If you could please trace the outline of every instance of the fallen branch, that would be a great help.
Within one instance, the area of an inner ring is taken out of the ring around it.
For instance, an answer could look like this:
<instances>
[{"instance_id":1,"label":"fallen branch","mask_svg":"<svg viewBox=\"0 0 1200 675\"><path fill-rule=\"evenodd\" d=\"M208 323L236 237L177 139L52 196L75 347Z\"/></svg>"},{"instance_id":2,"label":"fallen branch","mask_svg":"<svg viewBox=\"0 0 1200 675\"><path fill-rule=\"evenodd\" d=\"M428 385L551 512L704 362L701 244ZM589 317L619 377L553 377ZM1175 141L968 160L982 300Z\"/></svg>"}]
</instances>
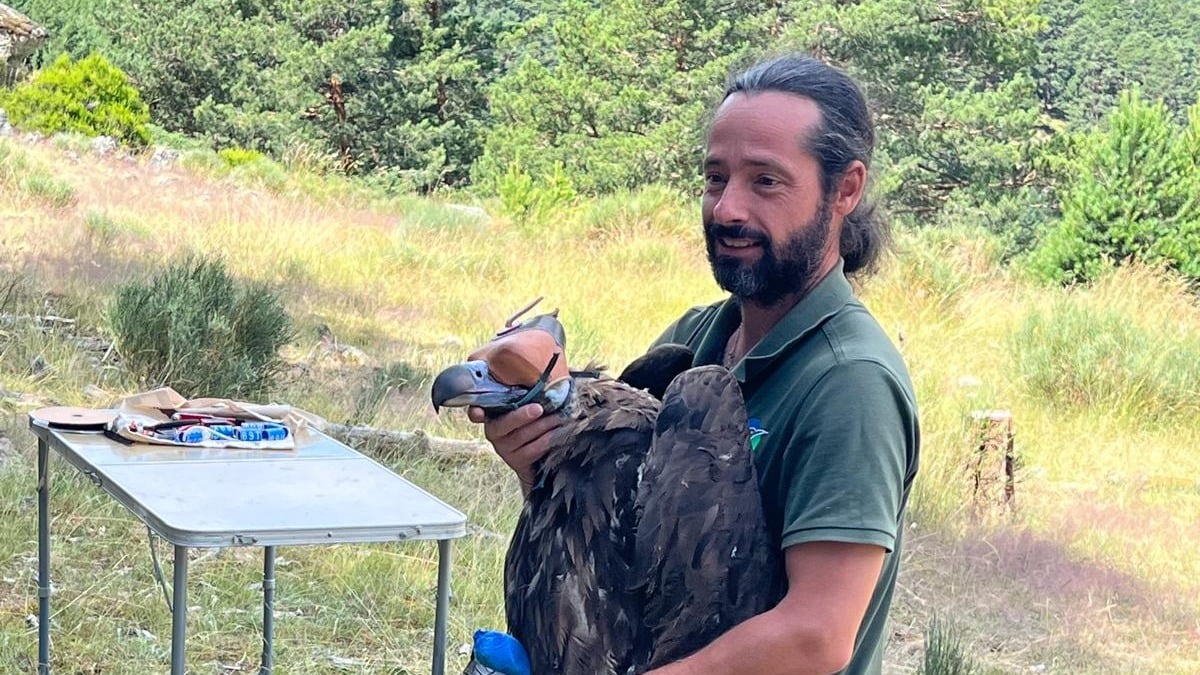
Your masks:
<instances>
[{"instance_id":1,"label":"fallen branch","mask_svg":"<svg viewBox=\"0 0 1200 675\"><path fill-rule=\"evenodd\" d=\"M50 326L74 326L77 322L73 319L49 315L40 316L36 315L20 314L6 314L0 314L0 325L13 325L33 323L43 328Z\"/></svg>"},{"instance_id":2,"label":"fallen branch","mask_svg":"<svg viewBox=\"0 0 1200 675\"><path fill-rule=\"evenodd\" d=\"M327 424L323 430L327 434L336 439L353 447L371 447L375 453L387 455L413 453L434 455L446 459L473 459L483 457L495 457L491 447L486 442L443 438L429 435L422 431L399 431L385 430L363 425L353 425Z\"/></svg>"}]
</instances>

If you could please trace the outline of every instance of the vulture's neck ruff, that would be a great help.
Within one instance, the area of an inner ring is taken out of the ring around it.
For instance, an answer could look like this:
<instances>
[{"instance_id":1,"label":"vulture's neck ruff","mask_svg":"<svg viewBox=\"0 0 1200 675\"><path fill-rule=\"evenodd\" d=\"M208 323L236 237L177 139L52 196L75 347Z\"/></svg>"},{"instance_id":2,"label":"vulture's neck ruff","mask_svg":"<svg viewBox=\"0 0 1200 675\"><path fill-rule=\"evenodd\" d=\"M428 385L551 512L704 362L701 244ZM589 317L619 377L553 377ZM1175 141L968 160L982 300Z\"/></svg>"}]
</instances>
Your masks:
<instances>
[{"instance_id":1,"label":"vulture's neck ruff","mask_svg":"<svg viewBox=\"0 0 1200 675\"><path fill-rule=\"evenodd\" d=\"M546 412L561 410L570 398L572 384L562 344L562 327L552 315L539 315L521 325L507 329L468 357L468 361L447 368L438 375L432 385L433 408L478 406L490 416L506 413L528 403L540 403Z\"/></svg>"}]
</instances>

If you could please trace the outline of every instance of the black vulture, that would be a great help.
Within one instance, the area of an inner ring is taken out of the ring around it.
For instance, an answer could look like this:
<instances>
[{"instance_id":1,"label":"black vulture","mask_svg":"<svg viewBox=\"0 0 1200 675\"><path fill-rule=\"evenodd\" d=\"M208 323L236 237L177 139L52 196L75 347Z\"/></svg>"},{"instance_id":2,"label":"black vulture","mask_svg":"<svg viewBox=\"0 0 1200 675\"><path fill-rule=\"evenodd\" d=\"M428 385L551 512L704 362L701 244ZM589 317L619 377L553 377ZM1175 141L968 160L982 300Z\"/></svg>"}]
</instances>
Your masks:
<instances>
[{"instance_id":1,"label":"black vulture","mask_svg":"<svg viewBox=\"0 0 1200 675\"><path fill-rule=\"evenodd\" d=\"M536 470L536 481L527 496L506 555L504 586L508 630L527 649L533 675L623 675L642 672L689 655L738 623L771 607L783 596L782 559L766 528L748 441L747 415L738 382L729 371L718 366L692 367L692 352L679 345L663 345L632 363L615 379L598 372L571 372L566 362L564 330L553 314L543 314L506 329L462 363L443 370L433 384L433 406L478 406L495 415L532 401L565 418Z\"/></svg>"}]
</instances>

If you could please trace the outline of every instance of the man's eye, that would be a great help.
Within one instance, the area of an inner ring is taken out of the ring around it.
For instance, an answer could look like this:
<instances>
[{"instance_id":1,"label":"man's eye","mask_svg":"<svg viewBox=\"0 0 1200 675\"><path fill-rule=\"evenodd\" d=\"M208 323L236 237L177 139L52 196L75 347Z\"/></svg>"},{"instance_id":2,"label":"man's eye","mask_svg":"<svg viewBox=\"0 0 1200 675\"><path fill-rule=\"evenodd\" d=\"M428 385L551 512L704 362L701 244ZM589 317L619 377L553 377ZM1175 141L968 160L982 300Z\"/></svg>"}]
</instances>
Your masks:
<instances>
[{"instance_id":1,"label":"man's eye","mask_svg":"<svg viewBox=\"0 0 1200 675\"><path fill-rule=\"evenodd\" d=\"M775 178L771 176L764 175L757 177L756 182L760 185L769 186L767 187L778 185L780 181Z\"/></svg>"},{"instance_id":2,"label":"man's eye","mask_svg":"<svg viewBox=\"0 0 1200 675\"><path fill-rule=\"evenodd\" d=\"M725 177L719 174L710 173L705 175L705 183L710 186L723 184L725 181Z\"/></svg>"}]
</instances>

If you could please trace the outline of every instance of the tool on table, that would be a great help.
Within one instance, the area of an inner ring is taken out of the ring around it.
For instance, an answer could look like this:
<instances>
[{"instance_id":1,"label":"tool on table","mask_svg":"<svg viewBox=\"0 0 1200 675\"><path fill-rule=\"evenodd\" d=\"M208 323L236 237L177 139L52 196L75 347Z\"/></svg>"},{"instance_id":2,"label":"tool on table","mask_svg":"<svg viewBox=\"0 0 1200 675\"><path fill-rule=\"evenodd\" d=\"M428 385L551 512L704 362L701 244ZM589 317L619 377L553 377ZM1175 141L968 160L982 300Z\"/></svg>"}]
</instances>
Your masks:
<instances>
[{"instance_id":1,"label":"tool on table","mask_svg":"<svg viewBox=\"0 0 1200 675\"><path fill-rule=\"evenodd\" d=\"M176 412L171 415L171 420L154 424L146 425L135 420L130 422L130 430L137 433L186 444L196 444L212 440L229 440L253 442L282 440L288 438L289 432L285 425L273 422L247 421L238 418Z\"/></svg>"}]
</instances>

